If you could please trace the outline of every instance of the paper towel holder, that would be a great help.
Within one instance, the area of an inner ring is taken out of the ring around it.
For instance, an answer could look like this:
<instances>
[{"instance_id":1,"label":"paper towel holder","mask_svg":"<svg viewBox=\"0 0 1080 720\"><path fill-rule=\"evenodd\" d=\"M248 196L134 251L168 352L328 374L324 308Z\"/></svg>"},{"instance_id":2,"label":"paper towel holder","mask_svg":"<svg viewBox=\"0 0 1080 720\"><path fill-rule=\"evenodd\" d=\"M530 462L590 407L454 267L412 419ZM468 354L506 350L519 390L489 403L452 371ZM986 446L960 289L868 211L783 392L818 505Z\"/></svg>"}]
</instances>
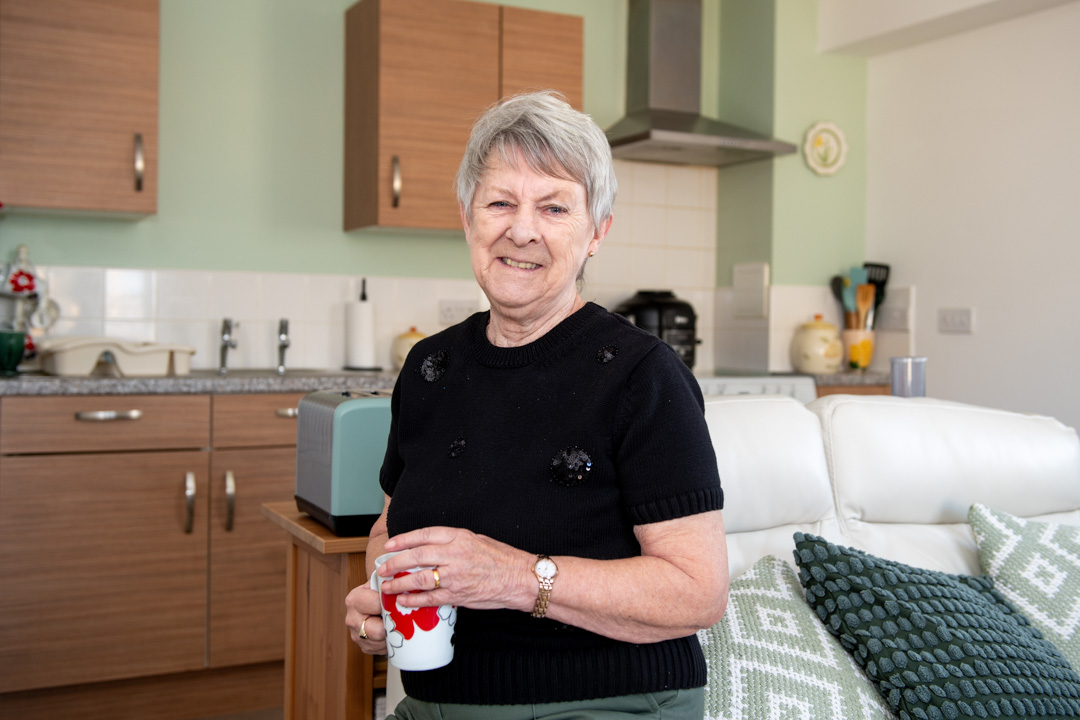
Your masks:
<instances>
[{"instance_id":1,"label":"paper towel holder","mask_svg":"<svg viewBox=\"0 0 1080 720\"><path fill-rule=\"evenodd\" d=\"M382 370L381 366L376 365L374 357L374 315L372 306L368 301L366 289L366 278L362 278L359 301L346 304L346 362L343 368L348 371L358 371L377 372Z\"/></svg>"}]
</instances>

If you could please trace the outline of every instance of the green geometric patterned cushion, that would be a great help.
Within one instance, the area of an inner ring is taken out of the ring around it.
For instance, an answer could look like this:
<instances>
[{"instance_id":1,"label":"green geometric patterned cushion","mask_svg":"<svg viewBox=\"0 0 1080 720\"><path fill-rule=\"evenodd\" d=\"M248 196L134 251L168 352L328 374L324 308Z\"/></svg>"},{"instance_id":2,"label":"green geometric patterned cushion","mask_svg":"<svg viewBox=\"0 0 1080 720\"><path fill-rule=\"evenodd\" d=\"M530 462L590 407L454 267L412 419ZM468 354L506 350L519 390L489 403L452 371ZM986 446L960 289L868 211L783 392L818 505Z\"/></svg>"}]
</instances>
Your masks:
<instances>
[{"instance_id":1,"label":"green geometric patterned cushion","mask_svg":"<svg viewBox=\"0 0 1080 720\"><path fill-rule=\"evenodd\" d=\"M794 571L784 560L767 555L731 584L727 609L720 623L698 633L709 668L705 704L707 720L754 718L807 718L815 720L878 719L894 718L872 685L832 635L828 634L806 603Z\"/></svg>"},{"instance_id":2,"label":"green geometric patterned cushion","mask_svg":"<svg viewBox=\"0 0 1080 720\"><path fill-rule=\"evenodd\" d=\"M983 570L994 579L996 586L1007 599L1028 617L1049 641L1053 642L1074 668L1080 667L1080 527L1069 525L1030 521L977 504L969 509L969 522L974 533Z\"/></svg>"},{"instance_id":3,"label":"green geometric patterned cushion","mask_svg":"<svg viewBox=\"0 0 1080 720\"><path fill-rule=\"evenodd\" d=\"M837 635L902 720L913 718L936 720L975 717L1080 717L1080 679L1059 652L995 589L991 578L954 575L917 568L830 543L819 537L795 533L795 556L806 598L830 632Z\"/></svg>"}]
</instances>

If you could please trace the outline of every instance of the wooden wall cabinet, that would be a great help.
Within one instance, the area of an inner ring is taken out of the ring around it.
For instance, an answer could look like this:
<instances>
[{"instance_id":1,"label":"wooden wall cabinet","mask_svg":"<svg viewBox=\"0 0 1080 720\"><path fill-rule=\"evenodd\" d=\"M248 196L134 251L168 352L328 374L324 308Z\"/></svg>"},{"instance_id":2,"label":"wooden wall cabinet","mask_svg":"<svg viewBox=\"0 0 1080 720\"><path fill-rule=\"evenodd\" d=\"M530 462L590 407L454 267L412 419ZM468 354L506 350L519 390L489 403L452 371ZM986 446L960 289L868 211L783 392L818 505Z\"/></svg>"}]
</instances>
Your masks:
<instances>
[{"instance_id":1,"label":"wooden wall cabinet","mask_svg":"<svg viewBox=\"0 0 1080 720\"><path fill-rule=\"evenodd\" d=\"M158 124L159 0L0 0L0 202L9 207L144 214L156 213Z\"/></svg>"},{"instance_id":2,"label":"wooden wall cabinet","mask_svg":"<svg viewBox=\"0 0 1080 720\"><path fill-rule=\"evenodd\" d=\"M346 11L344 228L348 230L372 226L445 230L462 229L453 182L473 122L482 111L502 97L526 89L556 88L579 110L582 102L583 19L579 17L458 0L361 0Z\"/></svg>"}]
</instances>

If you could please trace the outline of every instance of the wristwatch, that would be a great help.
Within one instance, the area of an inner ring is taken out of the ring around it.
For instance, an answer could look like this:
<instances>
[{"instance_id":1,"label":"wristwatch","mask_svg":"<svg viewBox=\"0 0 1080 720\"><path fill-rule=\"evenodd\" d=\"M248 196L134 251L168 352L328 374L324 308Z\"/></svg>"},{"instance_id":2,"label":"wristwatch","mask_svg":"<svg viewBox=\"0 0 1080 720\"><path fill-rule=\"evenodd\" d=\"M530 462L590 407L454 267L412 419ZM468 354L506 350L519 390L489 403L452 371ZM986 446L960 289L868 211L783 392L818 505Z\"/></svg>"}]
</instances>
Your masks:
<instances>
[{"instance_id":1,"label":"wristwatch","mask_svg":"<svg viewBox=\"0 0 1080 720\"><path fill-rule=\"evenodd\" d=\"M543 618L546 614L555 577L558 573L557 565L549 556L541 554L537 556L533 569L539 583L539 589L537 599L531 615L535 618Z\"/></svg>"}]
</instances>

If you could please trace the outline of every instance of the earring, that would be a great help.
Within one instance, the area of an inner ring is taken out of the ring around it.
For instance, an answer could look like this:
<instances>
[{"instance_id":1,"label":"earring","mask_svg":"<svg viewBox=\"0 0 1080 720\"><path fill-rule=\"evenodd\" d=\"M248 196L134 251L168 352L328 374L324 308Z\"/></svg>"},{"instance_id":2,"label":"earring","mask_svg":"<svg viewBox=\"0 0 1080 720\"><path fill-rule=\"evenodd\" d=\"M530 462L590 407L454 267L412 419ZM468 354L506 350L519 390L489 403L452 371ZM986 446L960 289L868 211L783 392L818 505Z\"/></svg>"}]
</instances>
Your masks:
<instances>
[{"instance_id":1,"label":"earring","mask_svg":"<svg viewBox=\"0 0 1080 720\"><path fill-rule=\"evenodd\" d=\"M591 258L592 257L596 254L595 253L594 251L589 251L588 256L589 257Z\"/></svg>"}]
</instances>

